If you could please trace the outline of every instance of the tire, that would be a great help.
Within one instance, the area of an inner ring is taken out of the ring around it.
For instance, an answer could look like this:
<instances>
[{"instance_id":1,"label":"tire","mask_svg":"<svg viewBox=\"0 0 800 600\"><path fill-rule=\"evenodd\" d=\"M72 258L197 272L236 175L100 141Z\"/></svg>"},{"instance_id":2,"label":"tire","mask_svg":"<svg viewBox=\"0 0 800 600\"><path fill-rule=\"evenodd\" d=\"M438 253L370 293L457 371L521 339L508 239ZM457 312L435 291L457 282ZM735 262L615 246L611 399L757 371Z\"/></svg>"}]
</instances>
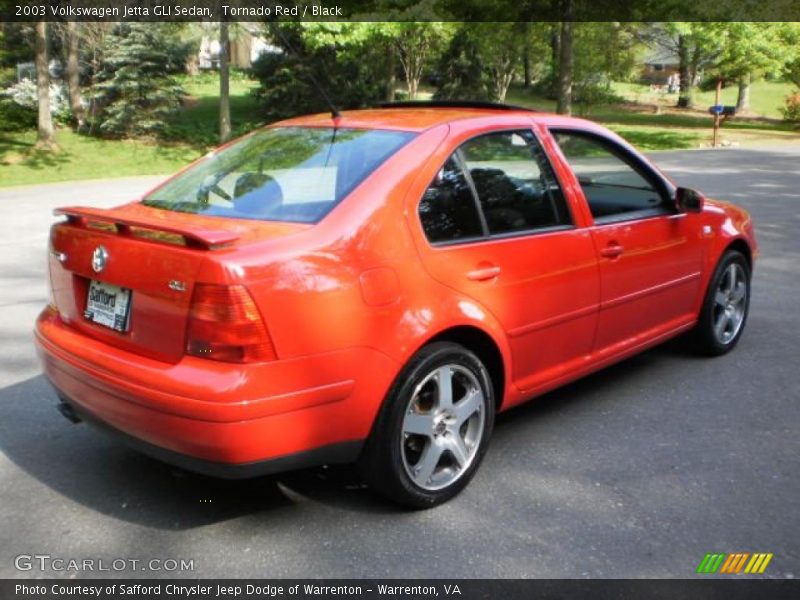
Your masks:
<instances>
[{"instance_id":1,"label":"tire","mask_svg":"<svg viewBox=\"0 0 800 600\"><path fill-rule=\"evenodd\" d=\"M749 312L751 285L751 271L748 261L742 253L736 250L728 250L719 261L709 284L699 318L698 323L692 333L693 342L700 353L707 356L719 356L732 350L737 344L744 330Z\"/></svg>"},{"instance_id":2,"label":"tire","mask_svg":"<svg viewBox=\"0 0 800 600\"><path fill-rule=\"evenodd\" d=\"M448 501L465 488L476 471L487 449L494 423L495 401L492 383L488 371L476 355L462 346L448 342L437 342L424 347L412 357L391 388L368 441L359 466L363 477L370 486L391 500L413 508L430 508ZM449 381L449 385L440 386L439 381Z\"/></svg>"}]
</instances>

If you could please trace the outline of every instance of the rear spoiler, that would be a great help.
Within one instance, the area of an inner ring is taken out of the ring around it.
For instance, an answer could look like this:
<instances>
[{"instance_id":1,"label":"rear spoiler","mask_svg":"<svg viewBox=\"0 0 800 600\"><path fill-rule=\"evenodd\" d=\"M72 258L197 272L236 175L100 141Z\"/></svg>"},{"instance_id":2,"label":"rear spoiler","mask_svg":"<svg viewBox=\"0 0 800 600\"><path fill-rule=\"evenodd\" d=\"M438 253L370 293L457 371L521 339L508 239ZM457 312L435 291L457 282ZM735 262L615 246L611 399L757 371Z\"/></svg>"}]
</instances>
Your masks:
<instances>
[{"instance_id":1,"label":"rear spoiler","mask_svg":"<svg viewBox=\"0 0 800 600\"><path fill-rule=\"evenodd\" d=\"M67 223L80 227L86 227L89 222L98 222L112 224L120 235L132 235L132 227L181 236L183 237L187 246L199 247L205 249L212 249L230 244L239 239L239 235L230 231L209 229L164 222L159 219L149 219L141 217L129 217L110 210L85 207L62 207L54 210L53 214L57 216L63 215L67 217Z\"/></svg>"}]
</instances>

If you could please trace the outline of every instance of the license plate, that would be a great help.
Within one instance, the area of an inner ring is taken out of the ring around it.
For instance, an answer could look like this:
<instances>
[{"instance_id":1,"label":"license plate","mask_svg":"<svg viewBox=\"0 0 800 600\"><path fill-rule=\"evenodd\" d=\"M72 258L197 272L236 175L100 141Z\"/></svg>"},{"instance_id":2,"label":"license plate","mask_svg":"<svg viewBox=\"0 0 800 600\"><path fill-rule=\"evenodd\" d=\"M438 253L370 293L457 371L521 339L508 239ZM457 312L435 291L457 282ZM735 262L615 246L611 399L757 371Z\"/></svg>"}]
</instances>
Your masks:
<instances>
[{"instance_id":1,"label":"license plate","mask_svg":"<svg viewBox=\"0 0 800 600\"><path fill-rule=\"evenodd\" d=\"M131 298L132 292L128 289L98 281L91 280L88 291L86 310L84 315L88 320L120 332L127 331L129 322Z\"/></svg>"}]
</instances>

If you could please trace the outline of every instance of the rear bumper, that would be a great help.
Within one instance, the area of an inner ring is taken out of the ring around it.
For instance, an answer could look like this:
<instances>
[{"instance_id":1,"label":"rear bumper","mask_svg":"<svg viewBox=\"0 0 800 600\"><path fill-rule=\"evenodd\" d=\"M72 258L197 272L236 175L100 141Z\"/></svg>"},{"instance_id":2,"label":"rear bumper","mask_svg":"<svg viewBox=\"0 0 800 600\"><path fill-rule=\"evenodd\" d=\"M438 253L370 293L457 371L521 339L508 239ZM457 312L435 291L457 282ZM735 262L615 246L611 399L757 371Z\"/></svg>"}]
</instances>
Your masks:
<instances>
[{"instance_id":1,"label":"rear bumper","mask_svg":"<svg viewBox=\"0 0 800 600\"><path fill-rule=\"evenodd\" d=\"M190 471L213 477L225 479L245 479L296 470L326 464L344 464L354 462L360 454L363 445L362 441L341 442L276 458L244 463L227 463L205 460L169 450L144 441L117 429L92 415L77 408L75 403L66 398L59 393L61 402L60 411L71 420L76 417L77 422L84 421L102 430L121 442L144 454L161 461Z\"/></svg>"},{"instance_id":2,"label":"rear bumper","mask_svg":"<svg viewBox=\"0 0 800 600\"><path fill-rule=\"evenodd\" d=\"M36 345L44 372L59 393L82 417L111 429L148 454L189 469L219 476L246 477L318 464L354 461L363 441L367 437L381 401L398 368L388 357L371 349L359 348L263 364L235 365L188 357L175 364L164 363L127 352L84 336L65 324L55 312L47 308L36 321ZM367 378L354 378L357 373L369 374Z\"/></svg>"}]
</instances>

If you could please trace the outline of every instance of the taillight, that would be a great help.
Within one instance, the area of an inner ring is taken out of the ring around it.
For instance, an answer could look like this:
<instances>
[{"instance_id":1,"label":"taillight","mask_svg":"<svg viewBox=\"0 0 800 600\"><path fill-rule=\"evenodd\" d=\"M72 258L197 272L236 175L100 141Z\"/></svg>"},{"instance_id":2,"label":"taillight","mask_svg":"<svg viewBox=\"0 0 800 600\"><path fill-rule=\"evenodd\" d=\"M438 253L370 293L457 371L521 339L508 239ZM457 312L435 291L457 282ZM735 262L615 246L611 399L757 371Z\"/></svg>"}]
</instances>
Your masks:
<instances>
[{"instance_id":1,"label":"taillight","mask_svg":"<svg viewBox=\"0 0 800 600\"><path fill-rule=\"evenodd\" d=\"M269 333L256 305L246 288L240 284L230 286L207 284L196 284L194 290L189 315L187 353L193 355L215 360L239 363L269 361L277 358Z\"/></svg>"}]
</instances>

